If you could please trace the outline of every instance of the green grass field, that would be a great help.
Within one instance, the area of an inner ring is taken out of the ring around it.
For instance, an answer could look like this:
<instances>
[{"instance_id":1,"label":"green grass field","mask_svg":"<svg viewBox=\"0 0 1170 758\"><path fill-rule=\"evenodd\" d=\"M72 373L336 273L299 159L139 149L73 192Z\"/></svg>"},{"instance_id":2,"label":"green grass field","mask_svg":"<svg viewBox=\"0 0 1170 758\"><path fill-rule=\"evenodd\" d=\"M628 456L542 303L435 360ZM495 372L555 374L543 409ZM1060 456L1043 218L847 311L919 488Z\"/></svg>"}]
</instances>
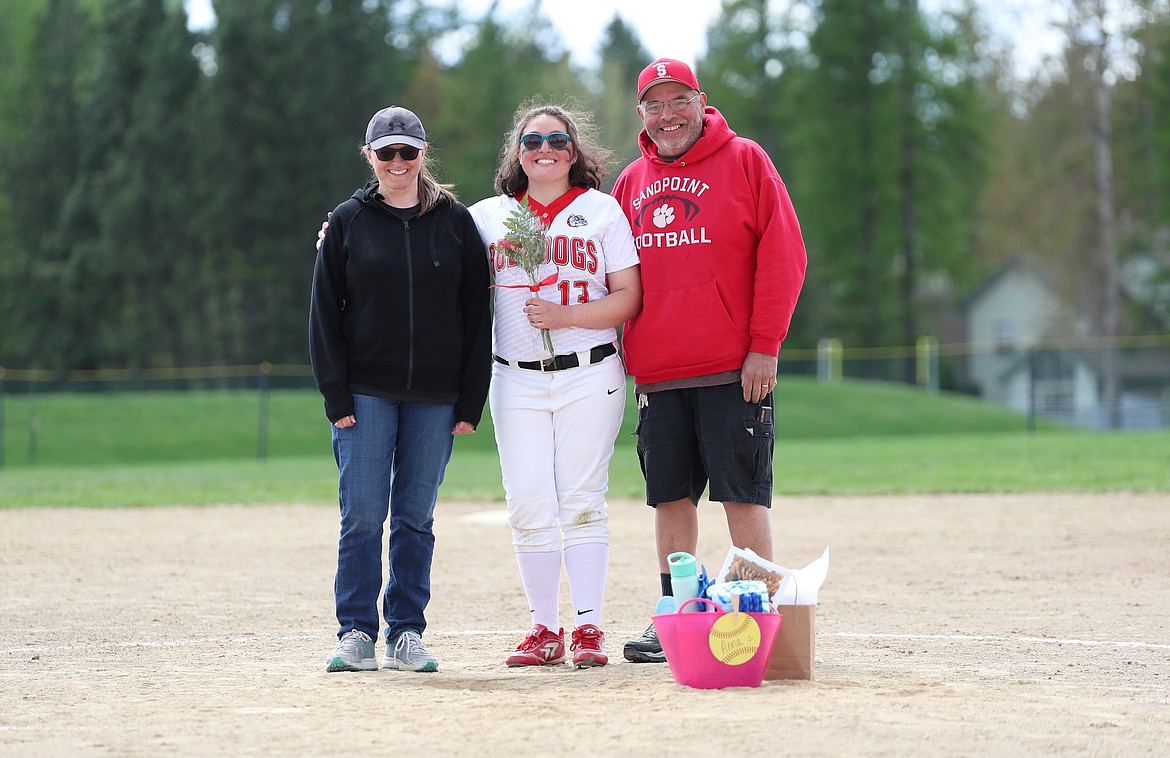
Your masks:
<instances>
[{"instance_id":1,"label":"green grass field","mask_svg":"<svg viewBox=\"0 0 1170 758\"><path fill-rule=\"evenodd\" d=\"M336 473L319 395L311 390L281 390L269 395L266 435L259 434L260 395L247 391L72 394L38 395L34 400L10 393L4 397L4 466L0 471L0 507L57 506L103 507L275 502L329 502L336 498ZM1041 423L1030 433L1023 417L966 397L928 394L899 385L852 381L827 385L803 378L783 378L777 391L776 493L842 495L956 492L1109 491L1170 491L1170 433L1090 433ZM441 497L448 499L502 500L498 462L489 418L475 435L458 438ZM636 415L631 396L611 469L611 496L641 498L642 488L632 433Z\"/></svg>"}]
</instances>

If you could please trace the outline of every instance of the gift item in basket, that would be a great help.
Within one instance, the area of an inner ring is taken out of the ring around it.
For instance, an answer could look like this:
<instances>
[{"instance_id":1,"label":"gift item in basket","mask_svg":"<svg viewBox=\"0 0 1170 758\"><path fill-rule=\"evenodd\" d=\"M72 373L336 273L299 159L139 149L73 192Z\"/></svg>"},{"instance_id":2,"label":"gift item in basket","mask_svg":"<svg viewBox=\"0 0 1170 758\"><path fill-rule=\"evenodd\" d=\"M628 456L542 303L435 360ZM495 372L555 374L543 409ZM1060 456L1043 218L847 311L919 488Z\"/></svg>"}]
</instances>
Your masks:
<instances>
[{"instance_id":1,"label":"gift item in basket","mask_svg":"<svg viewBox=\"0 0 1170 758\"><path fill-rule=\"evenodd\" d=\"M767 588L768 595L774 602L781 590L789 572L777 565L761 558L751 550L731 547L722 569L716 579L717 582L741 580L750 580L763 581Z\"/></svg>"},{"instance_id":2,"label":"gift item in basket","mask_svg":"<svg viewBox=\"0 0 1170 758\"><path fill-rule=\"evenodd\" d=\"M712 584L707 589L707 597L714 602L724 611L732 611L733 596L739 594L740 610L750 612L765 612L770 602L767 586L762 580L737 580Z\"/></svg>"},{"instance_id":3,"label":"gift item in basket","mask_svg":"<svg viewBox=\"0 0 1170 758\"><path fill-rule=\"evenodd\" d=\"M717 606L708 599L695 598L685 602L679 612L657 615L653 618L671 673L678 684L703 689L718 689L737 686L757 687L762 683L764 671L782 620L780 614L738 612L720 613L691 613L681 612L692 603L707 604L717 611Z\"/></svg>"},{"instance_id":4,"label":"gift item in basket","mask_svg":"<svg viewBox=\"0 0 1170 758\"><path fill-rule=\"evenodd\" d=\"M778 634L765 670L764 678L768 680L811 680L815 679L816 637L815 630L817 605L782 605L777 607L778 612L784 616L783 631Z\"/></svg>"},{"instance_id":5,"label":"gift item in basket","mask_svg":"<svg viewBox=\"0 0 1170 758\"><path fill-rule=\"evenodd\" d=\"M768 583L772 604L785 620L777 636L764 676L766 680L786 679L811 680L815 678L815 642L816 608L819 592L827 576L829 553L827 546L820 557L801 569L788 569L760 557L750 550L732 547L717 578L723 581L760 578Z\"/></svg>"},{"instance_id":6,"label":"gift item in basket","mask_svg":"<svg viewBox=\"0 0 1170 758\"><path fill-rule=\"evenodd\" d=\"M668 555L668 563L673 597L680 604L691 598L698 597L700 593L698 569L698 565L694 556L685 552L676 552ZM699 611L703 609L691 607L690 612Z\"/></svg>"},{"instance_id":7,"label":"gift item in basket","mask_svg":"<svg viewBox=\"0 0 1170 758\"><path fill-rule=\"evenodd\" d=\"M677 612L677 602L673 596L666 595L661 597L657 603L654 612L655 614L672 613Z\"/></svg>"}]
</instances>

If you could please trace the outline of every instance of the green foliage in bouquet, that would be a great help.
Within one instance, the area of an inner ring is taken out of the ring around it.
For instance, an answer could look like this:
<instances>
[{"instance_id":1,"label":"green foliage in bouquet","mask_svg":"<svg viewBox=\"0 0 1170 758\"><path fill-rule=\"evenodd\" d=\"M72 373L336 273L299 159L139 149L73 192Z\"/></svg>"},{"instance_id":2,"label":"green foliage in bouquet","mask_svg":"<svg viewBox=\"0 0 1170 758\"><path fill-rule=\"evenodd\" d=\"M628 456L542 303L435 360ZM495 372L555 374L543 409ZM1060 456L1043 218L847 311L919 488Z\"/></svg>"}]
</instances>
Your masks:
<instances>
[{"instance_id":1,"label":"green foliage in bouquet","mask_svg":"<svg viewBox=\"0 0 1170 758\"><path fill-rule=\"evenodd\" d=\"M509 256L519 264L527 276L531 290L535 295L539 290L538 271L546 256L545 226L529 206L526 194L520 204L504 221L507 232L504 238L498 244L504 248ZM555 355L549 329L540 329L545 348L551 357Z\"/></svg>"}]
</instances>

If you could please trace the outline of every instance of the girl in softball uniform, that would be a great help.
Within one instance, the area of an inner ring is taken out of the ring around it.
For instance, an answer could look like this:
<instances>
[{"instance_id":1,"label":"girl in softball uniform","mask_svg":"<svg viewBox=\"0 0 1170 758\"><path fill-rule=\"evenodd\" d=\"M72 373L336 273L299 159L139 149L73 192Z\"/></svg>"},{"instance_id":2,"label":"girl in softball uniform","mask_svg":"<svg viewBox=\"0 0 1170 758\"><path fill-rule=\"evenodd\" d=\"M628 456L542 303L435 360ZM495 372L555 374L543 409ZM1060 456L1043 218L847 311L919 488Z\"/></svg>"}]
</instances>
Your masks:
<instances>
[{"instance_id":1,"label":"girl in softball uniform","mask_svg":"<svg viewBox=\"0 0 1170 758\"><path fill-rule=\"evenodd\" d=\"M562 560L568 577L574 614L570 651L577 668L605 665L604 636L599 625L608 564L607 472L625 407L626 378L616 347L617 326L638 312L642 303L639 263L628 221L614 199L599 190L608 153L589 138L584 116L550 104L520 108L502 150L494 187L500 194L472 205L471 213L489 250L495 282L493 369L489 395L517 564L530 609L532 628L507 661L508 666L552 665L566 659L564 632L559 617L559 592ZM525 199L545 227L546 254L534 285L500 242L507 233L505 222ZM548 330L554 355L546 349L541 330Z\"/></svg>"}]
</instances>

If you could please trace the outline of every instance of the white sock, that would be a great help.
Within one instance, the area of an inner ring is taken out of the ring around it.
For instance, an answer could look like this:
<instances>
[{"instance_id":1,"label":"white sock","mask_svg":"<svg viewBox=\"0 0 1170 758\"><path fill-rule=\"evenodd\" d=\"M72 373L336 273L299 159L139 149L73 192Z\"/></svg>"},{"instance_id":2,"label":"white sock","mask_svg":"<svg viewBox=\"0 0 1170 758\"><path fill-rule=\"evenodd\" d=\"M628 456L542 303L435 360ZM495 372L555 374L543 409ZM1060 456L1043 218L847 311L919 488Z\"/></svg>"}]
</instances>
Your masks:
<instances>
[{"instance_id":1,"label":"white sock","mask_svg":"<svg viewBox=\"0 0 1170 758\"><path fill-rule=\"evenodd\" d=\"M608 545L604 543L583 543L568 547L564 550L565 562L574 609L573 623L575 627L590 624L600 627L600 617L606 582L609 552Z\"/></svg>"},{"instance_id":2,"label":"white sock","mask_svg":"<svg viewBox=\"0 0 1170 758\"><path fill-rule=\"evenodd\" d=\"M522 582L530 607L532 625L541 624L556 634L560 629L559 618L559 599L561 556L559 552L517 552L516 556Z\"/></svg>"}]
</instances>

